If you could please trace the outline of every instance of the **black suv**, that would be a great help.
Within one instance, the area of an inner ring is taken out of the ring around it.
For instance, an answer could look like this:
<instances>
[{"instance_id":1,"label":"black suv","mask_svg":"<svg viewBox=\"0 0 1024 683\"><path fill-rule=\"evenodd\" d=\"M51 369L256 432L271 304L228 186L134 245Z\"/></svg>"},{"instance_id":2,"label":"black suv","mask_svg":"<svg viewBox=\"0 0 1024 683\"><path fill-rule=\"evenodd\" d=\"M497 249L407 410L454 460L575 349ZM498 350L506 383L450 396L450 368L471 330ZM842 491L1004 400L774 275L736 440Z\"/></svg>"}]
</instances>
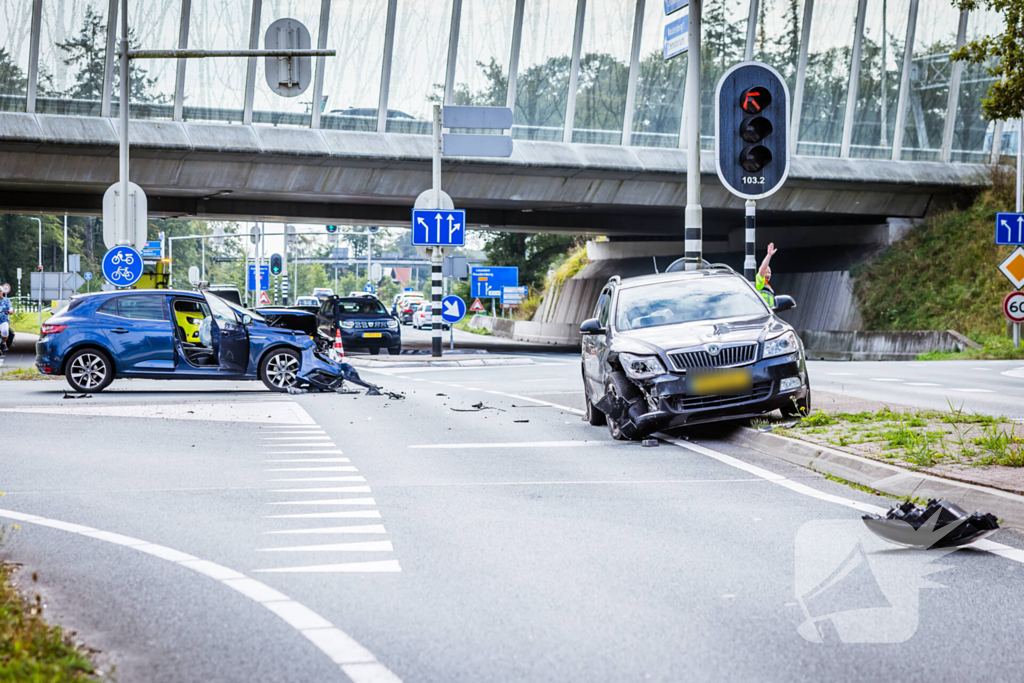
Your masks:
<instances>
[{"instance_id":1,"label":"black suv","mask_svg":"<svg viewBox=\"0 0 1024 683\"><path fill-rule=\"evenodd\" d=\"M365 349L372 355L377 355L381 348L386 348L391 355L398 355L401 351L401 335L399 323L385 308L377 298L371 296L345 297L332 296L323 302L317 315L317 328L333 342L339 329L346 352L351 349Z\"/></svg>"},{"instance_id":2,"label":"black suv","mask_svg":"<svg viewBox=\"0 0 1024 683\"><path fill-rule=\"evenodd\" d=\"M811 406L811 396L802 343L791 326L775 314L796 306L792 297L777 295L775 309L770 309L752 285L729 267L716 265L693 271L667 273L621 280L613 276L602 291L593 318L582 323L582 365L588 422L593 425L607 424L615 439L639 439L657 430L713 421L754 416L780 408L784 417L808 413Z\"/></svg>"}]
</instances>

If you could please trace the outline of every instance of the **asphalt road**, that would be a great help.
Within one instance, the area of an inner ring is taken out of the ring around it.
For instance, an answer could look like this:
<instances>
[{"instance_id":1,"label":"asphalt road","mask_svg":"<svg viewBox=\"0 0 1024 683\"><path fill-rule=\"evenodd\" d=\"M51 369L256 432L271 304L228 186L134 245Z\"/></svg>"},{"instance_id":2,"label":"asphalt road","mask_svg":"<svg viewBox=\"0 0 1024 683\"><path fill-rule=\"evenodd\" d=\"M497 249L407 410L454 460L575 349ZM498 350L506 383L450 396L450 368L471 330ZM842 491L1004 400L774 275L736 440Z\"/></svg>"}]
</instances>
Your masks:
<instances>
[{"instance_id":1,"label":"asphalt road","mask_svg":"<svg viewBox=\"0 0 1024 683\"><path fill-rule=\"evenodd\" d=\"M5 440L0 477L0 514L32 514L9 537L0 556L24 563L23 582L35 570L48 615L78 632L123 681L361 681L826 680L1017 680L1024 658L1016 625L1023 608L1024 538L1004 530L991 538L1010 547L1002 555L968 549L942 556L881 545L863 531L858 509L890 503L722 440L721 428L673 435L655 448L611 441L607 430L582 423L578 360L570 355L538 354L534 365L469 368L402 368L365 374L406 399L357 395L270 395L257 383L122 381L90 399L64 400L62 382L4 383L0 398Z\"/></svg>"}]
</instances>

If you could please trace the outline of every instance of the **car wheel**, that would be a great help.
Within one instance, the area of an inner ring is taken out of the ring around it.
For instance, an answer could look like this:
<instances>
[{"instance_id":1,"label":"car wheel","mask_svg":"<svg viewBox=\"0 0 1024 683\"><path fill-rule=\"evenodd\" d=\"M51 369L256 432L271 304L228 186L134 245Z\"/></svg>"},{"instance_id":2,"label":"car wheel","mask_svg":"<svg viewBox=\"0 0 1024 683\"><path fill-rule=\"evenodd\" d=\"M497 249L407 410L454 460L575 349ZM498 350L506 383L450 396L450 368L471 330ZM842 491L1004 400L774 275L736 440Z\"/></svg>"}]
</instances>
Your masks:
<instances>
[{"instance_id":1,"label":"car wheel","mask_svg":"<svg viewBox=\"0 0 1024 683\"><path fill-rule=\"evenodd\" d=\"M378 355L380 351L380 347L370 347L367 349L369 354L374 356Z\"/></svg>"},{"instance_id":2,"label":"car wheel","mask_svg":"<svg viewBox=\"0 0 1024 683\"><path fill-rule=\"evenodd\" d=\"M633 401L642 396L640 390L627 379L623 373L615 371L609 374L606 387L606 392L620 397L629 401ZM625 436L615 420L606 415L607 424L611 435L615 440L635 440L641 438L641 435L636 435L632 437Z\"/></svg>"},{"instance_id":3,"label":"car wheel","mask_svg":"<svg viewBox=\"0 0 1024 683\"><path fill-rule=\"evenodd\" d=\"M261 362L260 369L260 378L268 389L275 392L286 392L289 388L294 387L298 384L298 373L301 365L299 353L289 348L278 348L270 351Z\"/></svg>"},{"instance_id":4,"label":"car wheel","mask_svg":"<svg viewBox=\"0 0 1024 683\"><path fill-rule=\"evenodd\" d=\"M811 410L811 392L809 387L808 389L805 398L792 401L788 404L780 409L783 417L788 419L805 417L809 415Z\"/></svg>"},{"instance_id":5,"label":"car wheel","mask_svg":"<svg viewBox=\"0 0 1024 683\"><path fill-rule=\"evenodd\" d=\"M401 345L396 346L388 348L388 354L391 355L396 355L396 356L401 354Z\"/></svg>"},{"instance_id":6,"label":"car wheel","mask_svg":"<svg viewBox=\"0 0 1024 683\"><path fill-rule=\"evenodd\" d=\"M65 373L66 379L72 388L79 393L100 392L114 380L114 366L112 360L105 352L92 348L76 351L68 358Z\"/></svg>"},{"instance_id":7,"label":"car wheel","mask_svg":"<svg viewBox=\"0 0 1024 683\"><path fill-rule=\"evenodd\" d=\"M602 426L607 423L607 419L606 415L594 406L589 394L589 389L584 377L585 405L585 418L588 423L593 426Z\"/></svg>"}]
</instances>

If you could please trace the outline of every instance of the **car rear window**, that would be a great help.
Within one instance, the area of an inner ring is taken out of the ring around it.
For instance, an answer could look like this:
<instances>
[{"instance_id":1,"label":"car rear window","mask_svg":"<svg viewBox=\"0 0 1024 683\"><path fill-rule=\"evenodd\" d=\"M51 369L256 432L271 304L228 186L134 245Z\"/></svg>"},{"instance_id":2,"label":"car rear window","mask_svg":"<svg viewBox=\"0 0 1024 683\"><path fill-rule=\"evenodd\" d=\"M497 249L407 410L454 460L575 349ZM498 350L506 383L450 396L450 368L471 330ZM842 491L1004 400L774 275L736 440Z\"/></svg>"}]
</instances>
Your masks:
<instances>
[{"instance_id":1,"label":"car rear window","mask_svg":"<svg viewBox=\"0 0 1024 683\"><path fill-rule=\"evenodd\" d=\"M624 288L620 290L616 304L616 328L623 331L641 329L650 327L724 318L767 315L767 310L762 298L744 282L732 277L714 277L688 280L677 280Z\"/></svg>"}]
</instances>

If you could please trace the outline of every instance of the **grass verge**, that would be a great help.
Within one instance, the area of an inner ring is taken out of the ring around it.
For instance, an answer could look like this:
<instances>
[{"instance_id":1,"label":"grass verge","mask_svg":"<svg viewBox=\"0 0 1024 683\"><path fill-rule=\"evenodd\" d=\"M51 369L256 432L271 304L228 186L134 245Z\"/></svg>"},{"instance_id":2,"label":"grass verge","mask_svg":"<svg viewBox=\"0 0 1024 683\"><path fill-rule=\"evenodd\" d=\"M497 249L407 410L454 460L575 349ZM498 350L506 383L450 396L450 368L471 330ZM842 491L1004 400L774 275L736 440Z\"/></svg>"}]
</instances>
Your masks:
<instances>
[{"instance_id":1,"label":"grass verge","mask_svg":"<svg viewBox=\"0 0 1024 683\"><path fill-rule=\"evenodd\" d=\"M34 367L29 368L13 368L0 370L0 381L23 381L46 380L52 380L63 379L63 375L43 375Z\"/></svg>"},{"instance_id":2,"label":"grass verge","mask_svg":"<svg viewBox=\"0 0 1024 683\"><path fill-rule=\"evenodd\" d=\"M11 581L13 565L0 561L0 682L26 681L55 683L96 681L96 667L89 661L88 656L75 645L59 626L51 626L43 621L41 597L36 595L34 601L23 599ZM0 526L0 544L6 531Z\"/></svg>"},{"instance_id":3,"label":"grass verge","mask_svg":"<svg viewBox=\"0 0 1024 683\"><path fill-rule=\"evenodd\" d=\"M1005 337L992 335L986 335L977 340L984 346L977 349L967 349L962 352L945 352L935 351L917 356L917 360L1024 360L1024 344L1019 348L1014 348L1011 339Z\"/></svg>"},{"instance_id":4,"label":"grass verge","mask_svg":"<svg viewBox=\"0 0 1024 683\"><path fill-rule=\"evenodd\" d=\"M11 328L16 332L21 332L39 335L40 331L39 315L38 312L21 312L12 314L10 317ZM42 316L43 321L47 320L52 314L49 310L45 310Z\"/></svg>"},{"instance_id":5,"label":"grass verge","mask_svg":"<svg viewBox=\"0 0 1024 683\"><path fill-rule=\"evenodd\" d=\"M469 328L469 318L464 318L464 319L455 324L455 328L464 331L484 336L494 336L491 332L483 328Z\"/></svg>"}]
</instances>

